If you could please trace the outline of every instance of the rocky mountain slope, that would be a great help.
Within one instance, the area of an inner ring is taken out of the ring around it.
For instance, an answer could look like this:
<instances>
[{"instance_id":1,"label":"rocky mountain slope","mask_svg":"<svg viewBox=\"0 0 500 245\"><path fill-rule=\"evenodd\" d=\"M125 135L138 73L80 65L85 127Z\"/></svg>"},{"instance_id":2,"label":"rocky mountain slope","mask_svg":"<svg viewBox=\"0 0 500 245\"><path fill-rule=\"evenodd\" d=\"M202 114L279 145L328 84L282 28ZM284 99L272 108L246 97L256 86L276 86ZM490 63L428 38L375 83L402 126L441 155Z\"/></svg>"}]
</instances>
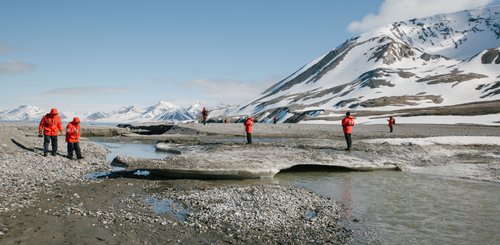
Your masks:
<instances>
[{"instance_id":1,"label":"rocky mountain slope","mask_svg":"<svg viewBox=\"0 0 500 245\"><path fill-rule=\"evenodd\" d=\"M308 118L350 110L368 113L421 109L425 108L445 108L451 106L497 101L500 108L500 6L446 14L442 14L424 18L397 22L360 35L347 41L329 52L311 62L265 91L249 103L241 106L231 112L232 115L254 115L261 121L269 121L276 115L280 121L296 122Z\"/></svg>"}]
</instances>

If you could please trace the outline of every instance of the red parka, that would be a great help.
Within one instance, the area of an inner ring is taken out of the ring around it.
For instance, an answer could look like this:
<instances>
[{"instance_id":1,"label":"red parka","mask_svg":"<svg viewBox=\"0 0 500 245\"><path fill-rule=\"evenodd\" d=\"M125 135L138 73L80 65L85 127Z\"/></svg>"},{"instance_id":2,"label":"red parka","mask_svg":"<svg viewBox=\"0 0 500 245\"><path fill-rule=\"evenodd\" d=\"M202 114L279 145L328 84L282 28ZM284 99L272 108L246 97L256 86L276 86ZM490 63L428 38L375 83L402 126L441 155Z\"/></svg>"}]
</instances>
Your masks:
<instances>
[{"instance_id":1,"label":"red parka","mask_svg":"<svg viewBox=\"0 0 500 245\"><path fill-rule=\"evenodd\" d=\"M58 131L62 132L63 130L61 120L58 114L58 113L57 109L53 108L52 108L50 113L46 114L42 119L40 122L39 127L39 133L48 136L56 136L58 135Z\"/></svg>"},{"instance_id":2,"label":"red parka","mask_svg":"<svg viewBox=\"0 0 500 245\"><path fill-rule=\"evenodd\" d=\"M78 117L75 117L72 122L68 123L67 127L66 128L66 142L71 143L75 143L79 142L80 136L80 121Z\"/></svg>"},{"instance_id":3,"label":"red parka","mask_svg":"<svg viewBox=\"0 0 500 245\"><path fill-rule=\"evenodd\" d=\"M388 126L393 126L395 123L395 119L393 117L389 117L391 118L388 120Z\"/></svg>"},{"instance_id":4,"label":"red parka","mask_svg":"<svg viewBox=\"0 0 500 245\"><path fill-rule=\"evenodd\" d=\"M253 121L254 119L250 117L249 118L248 117L244 123L246 133L252 133L253 127L253 123L254 125Z\"/></svg>"},{"instance_id":5,"label":"red parka","mask_svg":"<svg viewBox=\"0 0 500 245\"><path fill-rule=\"evenodd\" d=\"M341 123L343 127L343 132L348 134L352 134L352 129L355 124L354 119L352 116L347 116L345 117L344 117Z\"/></svg>"},{"instance_id":6,"label":"red parka","mask_svg":"<svg viewBox=\"0 0 500 245\"><path fill-rule=\"evenodd\" d=\"M206 119L208 116L208 112L204 106L201 113L203 118Z\"/></svg>"}]
</instances>

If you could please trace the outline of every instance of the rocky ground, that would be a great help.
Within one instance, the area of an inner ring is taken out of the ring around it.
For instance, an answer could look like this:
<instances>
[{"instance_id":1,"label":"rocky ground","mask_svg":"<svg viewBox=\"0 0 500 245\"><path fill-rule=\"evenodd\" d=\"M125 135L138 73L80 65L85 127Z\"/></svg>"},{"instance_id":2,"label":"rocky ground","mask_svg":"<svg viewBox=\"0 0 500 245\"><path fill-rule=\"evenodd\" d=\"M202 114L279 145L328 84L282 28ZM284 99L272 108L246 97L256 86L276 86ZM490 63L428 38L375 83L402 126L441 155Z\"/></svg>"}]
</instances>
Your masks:
<instances>
[{"instance_id":1,"label":"rocky ground","mask_svg":"<svg viewBox=\"0 0 500 245\"><path fill-rule=\"evenodd\" d=\"M42 139L37 137L34 125L24 124L0 123L0 187L0 244L196 244L226 243L243 244L344 244L349 242L351 232L340 225L344 217L341 204L300 188L280 186L265 180L254 182L238 181L227 182L165 178L152 172L150 176L122 175L117 178L87 179L84 174L111 170L111 165L105 160L106 150L86 138L82 139L83 160L70 160L64 157L66 149L63 137L59 137L59 155L43 157L41 147ZM162 142L164 147L171 147L176 154L162 161L121 157L126 166L133 170L151 167L166 168L165 163L174 168L194 168L206 166L217 166L221 169L242 165L250 166L256 163L275 172L294 165L329 165L361 170L367 166L381 169L397 167L401 171L429 172L439 171L443 175L496 182L500 182L500 148L494 145L398 145L369 143L371 139L441 136L500 136L500 128L471 125L397 125L394 133L388 133L385 125L357 125L353 136L355 149L347 153L343 151L344 143L340 127L336 125L256 124L254 128L254 145L245 146L243 126L239 124L184 124L159 135L142 135L132 130L93 126L83 132L87 137L106 137L99 140L147 143Z\"/></svg>"},{"instance_id":2,"label":"rocky ground","mask_svg":"<svg viewBox=\"0 0 500 245\"><path fill-rule=\"evenodd\" d=\"M6 124L0 124L0 145L2 152L0 159L0 184L2 188L0 195L0 244L167 244L171 243L192 244L231 243L241 244L252 243L257 244L300 243L343 244L348 242L350 232L339 226L337 221L342 219L340 204L296 187L283 187L271 184L251 185L220 185L215 182L196 180L146 180L138 178L98 179L91 180L83 177L87 173L109 170L111 166L105 160L106 149L84 138L81 143L85 159L76 161L65 158L66 150L63 137L59 137L59 150L57 156L43 157L41 147L42 139L37 137L35 128L31 125Z\"/></svg>"}]
</instances>

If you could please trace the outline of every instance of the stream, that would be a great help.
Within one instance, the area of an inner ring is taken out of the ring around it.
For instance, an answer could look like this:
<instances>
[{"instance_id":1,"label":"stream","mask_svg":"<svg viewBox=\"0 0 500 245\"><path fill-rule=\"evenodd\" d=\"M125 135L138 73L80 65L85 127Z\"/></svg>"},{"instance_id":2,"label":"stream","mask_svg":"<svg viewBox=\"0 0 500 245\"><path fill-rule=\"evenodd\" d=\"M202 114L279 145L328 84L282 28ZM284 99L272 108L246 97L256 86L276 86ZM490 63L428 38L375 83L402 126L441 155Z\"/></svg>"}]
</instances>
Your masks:
<instances>
[{"instance_id":1,"label":"stream","mask_svg":"<svg viewBox=\"0 0 500 245\"><path fill-rule=\"evenodd\" d=\"M346 219L341 223L353 231L352 244L497 244L500 240L500 184L433 175L406 172L386 171L360 172L315 172L289 172L277 174L271 182L283 185L290 185L308 189L323 196L328 197L343 204ZM119 143L97 142L111 151L108 155L109 162L117 155L123 155L147 158L162 158L171 154L156 152L154 145ZM241 181L224 181L223 184L241 184ZM258 180L251 183L259 183Z\"/></svg>"}]
</instances>

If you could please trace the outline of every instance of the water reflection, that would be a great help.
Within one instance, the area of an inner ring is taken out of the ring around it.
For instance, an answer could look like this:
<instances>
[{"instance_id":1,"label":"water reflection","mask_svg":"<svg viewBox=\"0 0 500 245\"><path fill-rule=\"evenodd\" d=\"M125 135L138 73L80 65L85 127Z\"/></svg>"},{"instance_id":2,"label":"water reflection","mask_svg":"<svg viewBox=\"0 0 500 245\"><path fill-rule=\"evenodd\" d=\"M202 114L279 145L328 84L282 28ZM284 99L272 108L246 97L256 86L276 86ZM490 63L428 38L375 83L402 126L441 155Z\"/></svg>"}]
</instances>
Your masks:
<instances>
[{"instance_id":1,"label":"water reflection","mask_svg":"<svg viewBox=\"0 0 500 245\"><path fill-rule=\"evenodd\" d=\"M280 184L296 186L306 188L326 197L341 201L344 206L347 219L360 222L349 222L345 224L354 231L352 244L380 243L388 244L497 244L500 238L500 194L500 185L496 183L483 182L403 172L355 172L341 173L307 172L278 174L275 178L279 180Z\"/></svg>"},{"instance_id":2,"label":"water reflection","mask_svg":"<svg viewBox=\"0 0 500 245\"><path fill-rule=\"evenodd\" d=\"M95 140L93 141L99 144L111 151L106 155L106 161L111 162L116 156L120 155L134 157L144 158L159 159L174 155L171 153L159 151L156 151L155 145L151 144L124 143L103 142Z\"/></svg>"},{"instance_id":3,"label":"water reflection","mask_svg":"<svg viewBox=\"0 0 500 245\"><path fill-rule=\"evenodd\" d=\"M342 195L341 201L344 206L345 217L347 220L351 220L352 218L353 196L352 198L352 179L351 175L342 176L341 188L342 190Z\"/></svg>"}]
</instances>

